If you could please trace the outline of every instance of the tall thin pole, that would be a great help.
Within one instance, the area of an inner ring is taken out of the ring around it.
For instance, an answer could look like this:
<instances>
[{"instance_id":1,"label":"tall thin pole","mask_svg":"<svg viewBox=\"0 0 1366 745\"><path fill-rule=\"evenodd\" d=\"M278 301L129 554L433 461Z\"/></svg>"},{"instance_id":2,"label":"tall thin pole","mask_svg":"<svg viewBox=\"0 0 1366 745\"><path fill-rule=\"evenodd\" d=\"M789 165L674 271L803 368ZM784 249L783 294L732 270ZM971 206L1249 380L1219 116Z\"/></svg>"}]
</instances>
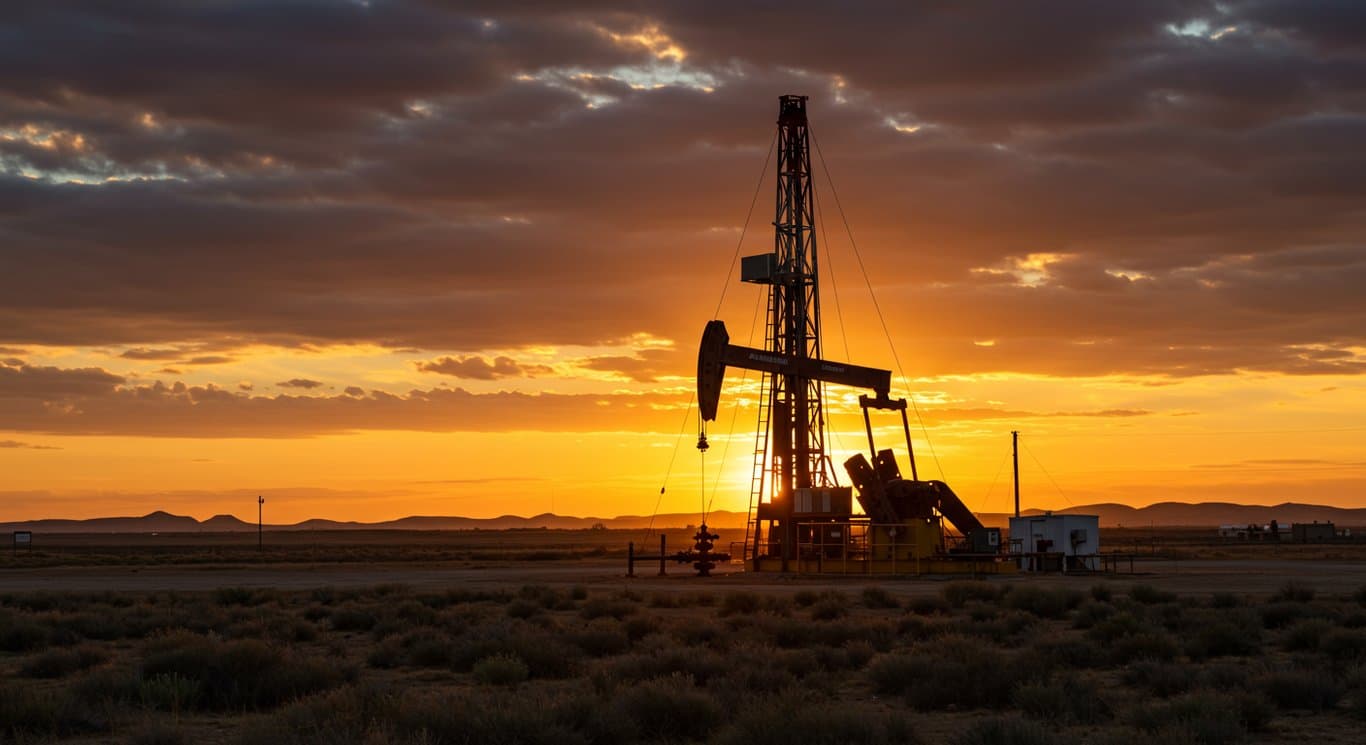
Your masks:
<instances>
[{"instance_id":1,"label":"tall thin pole","mask_svg":"<svg viewBox=\"0 0 1366 745\"><path fill-rule=\"evenodd\" d=\"M263 553L263 511L264 497L258 495L258 551Z\"/></svg>"},{"instance_id":2,"label":"tall thin pole","mask_svg":"<svg viewBox=\"0 0 1366 745\"><path fill-rule=\"evenodd\" d=\"M1018 431L1012 431L1012 453L1013 473L1014 495L1014 516L1018 518L1020 515L1020 489L1018 459Z\"/></svg>"}]
</instances>

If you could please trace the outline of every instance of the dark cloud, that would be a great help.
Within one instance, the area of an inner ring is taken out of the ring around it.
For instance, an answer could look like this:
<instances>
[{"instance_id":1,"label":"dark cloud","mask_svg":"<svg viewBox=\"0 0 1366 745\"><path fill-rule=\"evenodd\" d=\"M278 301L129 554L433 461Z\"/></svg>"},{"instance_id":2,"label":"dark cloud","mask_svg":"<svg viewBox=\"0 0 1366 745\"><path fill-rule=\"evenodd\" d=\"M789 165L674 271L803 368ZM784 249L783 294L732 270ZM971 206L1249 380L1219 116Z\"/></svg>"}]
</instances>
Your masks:
<instances>
[{"instance_id":1,"label":"dark cloud","mask_svg":"<svg viewBox=\"0 0 1366 745\"><path fill-rule=\"evenodd\" d=\"M67 369L48 366L31 366L17 360L0 362L0 399L28 400L24 405L42 405L44 399L56 402L69 398L105 394L114 391L115 387L125 382L124 378L98 368Z\"/></svg>"},{"instance_id":2,"label":"dark cloud","mask_svg":"<svg viewBox=\"0 0 1366 745\"><path fill-rule=\"evenodd\" d=\"M202 355L186 359L181 361L181 364L190 365L213 365L229 363L235 361L236 358L224 355Z\"/></svg>"},{"instance_id":3,"label":"dark cloud","mask_svg":"<svg viewBox=\"0 0 1366 745\"><path fill-rule=\"evenodd\" d=\"M580 361L576 364L586 369L616 373L626 378L639 382L655 382L660 374L670 370L666 365L677 362L680 356L673 349L648 349L639 351L632 355L611 355L591 357ZM673 370L678 369L675 363Z\"/></svg>"},{"instance_id":4,"label":"dark cloud","mask_svg":"<svg viewBox=\"0 0 1366 745\"><path fill-rule=\"evenodd\" d=\"M34 444L13 440L0 440L0 449L20 449L43 450L59 450L59 447Z\"/></svg>"},{"instance_id":5,"label":"dark cloud","mask_svg":"<svg viewBox=\"0 0 1366 745\"><path fill-rule=\"evenodd\" d=\"M544 372L479 350L618 342L642 331L689 346L708 314L769 141L777 93L809 92L814 127L891 327L915 347L918 374L1012 370L1052 374L1362 373L1366 215L1366 52L1360 3L1051 0L1045 3L800 3L783 14L762 3L703 4L675 2L314 4L8 3L0 16L7 30L0 45L0 263L21 269L0 273L0 344L131 345L121 356L139 360L227 361L236 346L371 343L444 355L421 364L431 372L483 380ZM861 282L823 168L817 167L822 246L846 293ZM581 366L645 382L690 371L687 353L588 358ZM1038 254L1057 255L1040 282L1022 282L1011 267ZM764 251L769 195L765 192L744 249ZM724 313L739 326L753 294L735 292Z\"/></svg>"},{"instance_id":6,"label":"dark cloud","mask_svg":"<svg viewBox=\"0 0 1366 745\"><path fill-rule=\"evenodd\" d=\"M509 392L478 394L461 389L413 390L401 395L375 391L359 394L349 390L341 395L255 395L225 390L213 385L157 384L128 386L60 399L69 405L55 406L41 399L9 397L0 391L0 414L8 431L75 435L121 434L139 436L200 437L301 437L362 430L459 431L665 431L677 427L676 411L669 407L682 404L671 396L619 394L595 395L528 394Z\"/></svg>"},{"instance_id":7,"label":"dark cloud","mask_svg":"<svg viewBox=\"0 0 1366 745\"><path fill-rule=\"evenodd\" d=\"M278 382L276 385L283 388L292 388L309 390L321 387L325 384L320 381L303 378L294 378L289 380Z\"/></svg>"},{"instance_id":8,"label":"dark cloud","mask_svg":"<svg viewBox=\"0 0 1366 745\"><path fill-rule=\"evenodd\" d=\"M170 360L179 358L183 354L182 350L174 348L152 348L136 347L122 351L119 356L126 359L141 360Z\"/></svg>"},{"instance_id":9,"label":"dark cloud","mask_svg":"<svg viewBox=\"0 0 1366 745\"><path fill-rule=\"evenodd\" d=\"M420 361L415 364L419 371L451 376L458 378L480 380L492 380L511 377L530 377L551 373L552 369L545 365L521 363L509 356L500 356L490 359L475 355L456 357L447 356L428 361Z\"/></svg>"}]
</instances>

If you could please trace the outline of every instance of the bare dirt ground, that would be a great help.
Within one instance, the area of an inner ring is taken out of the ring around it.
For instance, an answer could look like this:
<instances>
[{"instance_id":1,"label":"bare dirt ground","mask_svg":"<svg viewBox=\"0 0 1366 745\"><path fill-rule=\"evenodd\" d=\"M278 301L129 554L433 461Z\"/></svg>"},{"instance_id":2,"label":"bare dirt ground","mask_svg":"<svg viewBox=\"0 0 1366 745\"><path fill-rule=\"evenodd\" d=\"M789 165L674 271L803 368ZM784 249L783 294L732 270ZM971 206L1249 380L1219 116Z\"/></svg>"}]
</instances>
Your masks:
<instances>
[{"instance_id":1,"label":"bare dirt ground","mask_svg":"<svg viewBox=\"0 0 1366 745\"><path fill-rule=\"evenodd\" d=\"M322 564L152 566L63 566L0 569L0 591L159 591L202 591L225 587L296 589L402 584L427 589L458 587L504 589L530 584L557 586L622 586L651 591L693 591L706 587L768 591L844 589L875 583L902 597L936 594L951 577L895 577L856 575L785 575L744 572L740 566L725 565L711 579L696 578L687 567L670 563L668 577L658 577L655 562L638 566L636 578L626 578L624 558L557 561L453 562L427 565L409 562ZM1366 562L1346 561L1267 559L1227 560L1181 560L1139 559L1134 565L1135 573L1075 576L1018 574L990 578L1009 585L1027 584L1045 587L1088 587L1098 581L1113 583L1118 588L1137 583L1153 585L1185 596L1225 592L1255 595L1271 594L1291 581L1328 594L1350 593L1366 584Z\"/></svg>"},{"instance_id":2,"label":"bare dirt ground","mask_svg":"<svg viewBox=\"0 0 1366 745\"><path fill-rule=\"evenodd\" d=\"M515 588L526 584L608 586L619 585L651 590L690 591L705 586L773 592L788 588L837 589L876 583L903 597L937 593L947 577L872 577L860 575L784 575L748 573L740 565L722 565L713 579L697 579L687 566L668 562L668 577L657 577L658 562L638 562L635 579L626 579L626 544L634 541L638 555L658 552L660 532L612 530L530 530L500 531L268 531L261 551L255 534L233 533L35 535L36 550L0 553L0 591L158 591L201 591L224 587L295 589L401 584L426 589L461 587ZM1153 529L1107 529L1107 549L1133 555L1132 574L1126 561L1120 573L1099 577L1120 587L1135 583L1151 584L1179 594L1196 595L1223 592L1264 595L1293 582L1326 593L1350 593L1366 584L1366 542L1311 545L1214 541L1207 529ZM1087 587L1096 576L1015 575L992 578L999 583ZM663 530L669 552L689 545L691 529ZM718 547L724 550L743 538L743 531L722 530Z\"/></svg>"},{"instance_id":3,"label":"bare dirt ground","mask_svg":"<svg viewBox=\"0 0 1366 745\"><path fill-rule=\"evenodd\" d=\"M269 534L262 551L251 534L43 536L34 552L0 555L0 742L314 743L603 742L754 742L754 732L785 731L784 742L1023 743L1356 743L1366 710L1366 549L1356 544L1313 546L1219 544L1198 533L1132 539L1133 571L1107 575L999 574L974 584L965 576L786 575L749 573L725 564L709 579L696 578L688 566L643 561L626 577L626 541L658 551L658 538L635 531L506 531L502 532ZM690 531L674 530L666 538L671 549L684 548ZM685 729L653 732L662 720ZM895 734L909 726L918 741Z\"/></svg>"}]
</instances>

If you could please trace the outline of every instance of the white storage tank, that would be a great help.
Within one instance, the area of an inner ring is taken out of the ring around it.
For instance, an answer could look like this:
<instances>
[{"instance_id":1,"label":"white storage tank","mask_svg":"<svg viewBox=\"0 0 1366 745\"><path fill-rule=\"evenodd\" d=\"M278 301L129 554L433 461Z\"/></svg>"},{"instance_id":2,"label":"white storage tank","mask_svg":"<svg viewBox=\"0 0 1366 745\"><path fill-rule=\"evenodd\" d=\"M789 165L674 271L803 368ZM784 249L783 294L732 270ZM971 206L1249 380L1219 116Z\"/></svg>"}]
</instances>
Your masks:
<instances>
[{"instance_id":1,"label":"white storage tank","mask_svg":"<svg viewBox=\"0 0 1366 745\"><path fill-rule=\"evenodd\" d=\"M1047 512L1041 515L1012 517L1009 522L1009 537L1012 552L1038 556L1027 558L1021 568L1037 570L1100 570L1099 554L1100 547L1099 519L1096 515L1062 514ZM1047 554L1062 555L1062 566L1054 566L1055 562L1048 560Z\"/></svg>"}]
</instances>

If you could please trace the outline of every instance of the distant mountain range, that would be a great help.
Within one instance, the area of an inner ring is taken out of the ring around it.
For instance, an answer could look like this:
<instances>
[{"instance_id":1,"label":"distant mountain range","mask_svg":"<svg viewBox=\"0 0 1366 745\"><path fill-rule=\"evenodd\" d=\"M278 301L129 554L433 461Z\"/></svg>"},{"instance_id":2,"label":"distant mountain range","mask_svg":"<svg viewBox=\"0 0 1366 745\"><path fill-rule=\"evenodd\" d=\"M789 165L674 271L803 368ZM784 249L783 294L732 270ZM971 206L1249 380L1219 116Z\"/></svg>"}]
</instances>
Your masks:
<instances>
[{"instance_id":1,"label":"distant mountain range","mask_svg":"<svg viewBox=\"0 0 1366 745\"><path fill-rule=\"evenodd\" d=\"M1366 508L1346 508L1294 503L1265 506L1216 502L1196 503L1163 502L1139 508L1118 504L1099 504L1078 506L1055 512L1098 515L1103 526L1145 527L1210 526L1229 524L1267 523L1274 519L1283 525L1299 522L1329 522L1352 527L1366 526ZM649 516L621 516L610 518L564 516L549 513L528 517L509 515L491 518L474 518L450 516L414 516L373 523L312 519L292 524L265 524L264 529L274 531L397 530L422 530L589 529L599 524L611 529L639 529L651 524L658 528L689 526L699 522L696 514L672 513ZM258 526L229 515L216 515L203 521L159 511L139 517L114 517L79 520L51 519L0 523L0 531L25 530L50 533L151 533L239 532L256 531ZM745 514L718 510L708 515L709 526L716 528L744 527ZM1008 514L984 513L979 516L986 525L1006 525ZM1029 509L1022 514L1043 514L1043 510Z\"/></svg>"}]
</instances>

